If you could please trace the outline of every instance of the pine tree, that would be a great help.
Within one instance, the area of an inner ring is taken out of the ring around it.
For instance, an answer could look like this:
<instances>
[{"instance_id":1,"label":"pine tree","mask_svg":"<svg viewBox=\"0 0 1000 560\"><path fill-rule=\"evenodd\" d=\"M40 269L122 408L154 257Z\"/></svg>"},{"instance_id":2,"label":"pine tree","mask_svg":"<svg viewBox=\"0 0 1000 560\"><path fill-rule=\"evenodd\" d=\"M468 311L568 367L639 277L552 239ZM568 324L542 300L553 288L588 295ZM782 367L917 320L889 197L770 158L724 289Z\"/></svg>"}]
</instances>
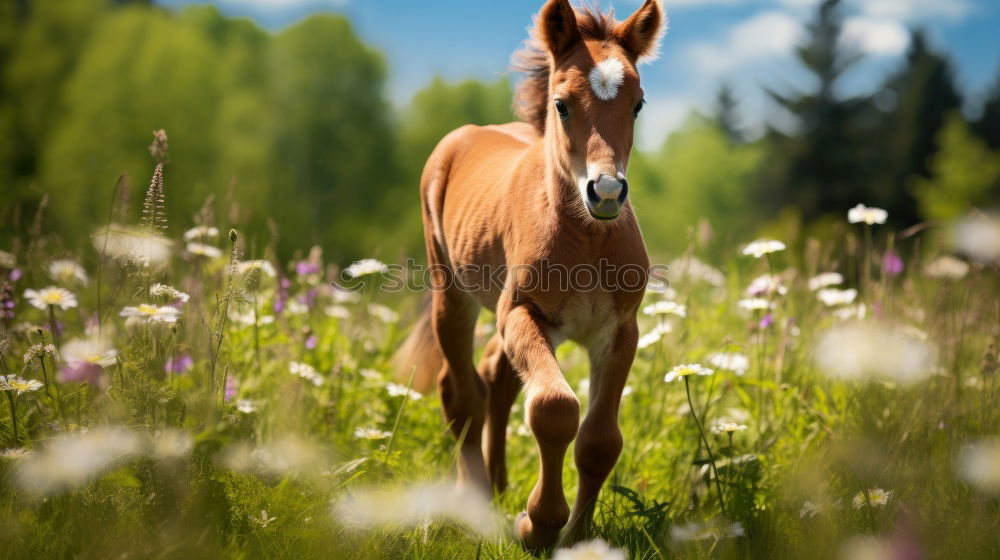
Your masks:
<instances>
[{"instance_id":1,"label":"pine tree","mask_svg":"<svg viewBox=\"0 0 1000 560\"><path fill-rule=\"evenodd\" d=\"M715 119L718 126L726 135L732 144L741 144L744 140L744 136L739 124L738 103L736 96L731 84L727 83L723 83L720 87L716 96Z\"/></svg>"},{"instance_id":2,"label":"pine tree","mask_svg":"<svg viewBox=\"0 0 1000 560\"><path fill-rule=\"evenodd\" d=\"M1000 73L999 71L995 82L983 106L981 115L977 120L972 123L972 129L975 134L985 141L990 148L994 150L1000 149Z\"/></svg>"}]
</instances>

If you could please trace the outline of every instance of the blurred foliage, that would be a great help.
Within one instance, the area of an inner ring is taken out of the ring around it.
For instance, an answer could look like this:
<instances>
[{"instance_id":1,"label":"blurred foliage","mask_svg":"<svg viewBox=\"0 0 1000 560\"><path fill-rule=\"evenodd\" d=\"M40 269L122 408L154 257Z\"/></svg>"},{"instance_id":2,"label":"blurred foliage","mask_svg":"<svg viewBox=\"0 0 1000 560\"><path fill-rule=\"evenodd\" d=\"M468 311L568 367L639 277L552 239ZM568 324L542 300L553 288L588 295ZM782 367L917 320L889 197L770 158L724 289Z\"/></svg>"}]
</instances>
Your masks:
<instances>
[{"instance_id":1,"label":"blurred foliage","mask_svg":"<svg viewBox=\"0 0 1000 560\"><path fill-rule=\"evenodd\" d=\"M983 141L972 135L966 122L955 113L948 120L940 135L941 148L931 161L932 177L928 179L920 178L914 183L922 214L933 220L948 220L957 218L974 207L989 207L1000 203L1000 152L990 150Z\"/></svg>"},{"instance_id":2,"label":"blurred foliage","mask_svg":"<svg viewBox=\"0 0 1000 560\"><path fill-rule=\"evenodd\" d=\"M510 81L450 83L436 77L404 107L394 109L384 92L389 70L383 55L358 39L345 17L318 14L272 35L245 19L228 19L206 5L170 12L147 2L24 0L0 5L0 176L5 204L0 209L0 242L24 241L44 195L49 195L44 226L77 249L87 244L87 235L113 217L127 222L138 217L137 200L150 176L143 149L152 130L169 131L173 153L166 168L166 204L172 228L188 228L203 207L220 218L216 223L242 227L253 255L270 248L287 257L299 248L319 243L338 262L370 254L389 259L423 254L418 197L418 181L426 158L443 135L462 125L498 123L512 120ZM652 253L663 257L685 249L692 241L724 243L751 236L768 221L791 216L808 223L861 202L887 209L894 226L903 227L940 214L933 207L961 191L978 193L953 204L965 208L997 199L997 187L986 165L963 172L974 177L942 179L942 162L972 155L941 154L942 124L964 104L948 56L935 51L920 30L914 32L908 54L873 94L846 98L838 92L841 77L862 57L839 42L843 21L841 2L828 0L819 5L798 56L816 86L799 92L770 92L785 112L787 126L755 138L740 125L740 99L723 83L712 116L692 118L657 149L633 152L631 173L636 205ZM999 147L1000 81L967 129L994 151ZM119 175L127 176L126 188L116 191ZM994 163L996 155L985 151L980 156Z\"/></svg>"}]
</instances>

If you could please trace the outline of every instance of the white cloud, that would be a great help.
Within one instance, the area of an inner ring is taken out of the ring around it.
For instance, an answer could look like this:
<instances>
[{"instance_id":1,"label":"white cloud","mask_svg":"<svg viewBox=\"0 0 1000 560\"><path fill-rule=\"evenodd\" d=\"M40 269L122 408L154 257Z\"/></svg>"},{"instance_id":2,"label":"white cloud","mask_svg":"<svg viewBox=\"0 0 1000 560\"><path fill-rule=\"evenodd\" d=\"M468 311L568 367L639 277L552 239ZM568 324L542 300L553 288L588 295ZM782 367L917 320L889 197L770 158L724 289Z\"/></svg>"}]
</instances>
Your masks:
<instances>
[{"instance_id":1,"label":"white cloud","mask_svg":"<svg viewBox=\"0 0 1000 560\"><path fill-rule=\"evenodd\" d=\"M862 13L873 18L883 18L911 22L941 18L954 22L965 19L972 11L973 5L967 0L863 0L856 3Z\"/></svg>"},{"instance_id":2,"label":"white cloud","mask_svg":"<svg viewBox=\"0 0 1000 560\"><path fill-rule=\"evenodd\" d=\"M350 0L217 0L218 4L236 8L246 8L264 10L281 10L293 8L311 7L314 8L338 8L346 6Z\"/></svg>"},{"instance_id":3,"label":"white cloud","mask_svg":"<svg viewBox=\"0 0 1000 560\"><path fill-rule=\"evenodd\" d=\"M687 52L689 59L698 70L711 74L720 74L746 63L788 54L803 37L803 27L797 19L783 12L767 11L756 15L738 24L730 30L724 40L713 42L700 42L690 47Z\"/></svg>"},{"instance_id":4,"label":"white cloud","mask_svg":"<svg viewBox=\"0 0 1000 560\"><path fill-rule=\"evenodd\" d=\"M637 147L642 150L647 151L658 149L663 141L668 135L682 126L690 113L698 107L698 98L678 95L669 97L651 98L647 100L647 105L640 114L637 130Z\"/></svg>"},{"instance_id":5,"label":"white cloud","mask_svg":"<svg viewBox=\"0 0 1000 560\"><path fill-rule=\"evenodd\" d=\"M865 54L876 56L893 56L901 54L909 44L909 33L905 26L898 21L886 19L875 19L863 17L850 17L845 20L840 40L842 44L850 48L854 48Z\"/></svg>"}]
</instances>

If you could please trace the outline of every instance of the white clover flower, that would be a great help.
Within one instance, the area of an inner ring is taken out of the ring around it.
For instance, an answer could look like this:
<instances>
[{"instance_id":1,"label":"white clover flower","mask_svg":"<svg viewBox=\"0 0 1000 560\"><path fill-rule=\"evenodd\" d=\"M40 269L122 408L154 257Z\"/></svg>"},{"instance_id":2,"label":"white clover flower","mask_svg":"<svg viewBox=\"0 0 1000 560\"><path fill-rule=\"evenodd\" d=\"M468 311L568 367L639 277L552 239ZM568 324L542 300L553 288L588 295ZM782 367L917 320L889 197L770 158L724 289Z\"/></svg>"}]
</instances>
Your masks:
<instances>
[{"instance_id":1,"label":"white clover flower","mask_svg":"<svg viewBox=\"0 0 1000 560\"><path fill-rule=\"evenodd\" d=\"M931 373L936 361L935 351L931 346L912 337L874 324L862 322L852 322L835 326L821 334L814 350L814 359L818 368L830 377L844 379L880 379L904 383L913 383L924 379Z\"/></svg>"},{"instance_id":2,"label":"white clover flower","mask_svg":"<svg viewBox=\"0 0 1000 560\"><path fill-rule=\"evenodd\" d=\"M951 231L951 242L955 250L980 263L990 263L1000 260L1000 220L994 215L978 214L965 217L956 222Z\"/></svg>"},{"instance_id":3,"label":"white clover flower","mask_svg":"<svg viewBox=\"0 0 1000 560\"><path fill-rule=\"evenodd\" d=\"M848 220L850 224L863 223L868 225L883 224L886 222L888 215L887 211L883 209L872 207L867 207L863 204L859 204L848 211Z\"/></svg>"},{"instance_id":4,"label":"white clover flower","mask_svg":"<svg viewBox=\"0 0 1000 560\"><path fill-rule=\"evenodd\" d=\"M267 260L250 260L238 262L237 269L239 274L244 275L253 270L259 270L261 274L272 278L276 276L276 271L272 263Z\"/></svg>"},{"instance_id":5,"label":"white clover flower","mask_svg":"<svg viewBox=\"0 0 1000 560\"><path fill-rule=\"evenodd\" d=\"M106 339L95 337L84 339L76 339L69 341L62 345L61 352L62 359L68 364L83 363L104 367L109 367L117 362L118 353Z\"/></svg>"},{"instance_id":6,"label":"white clover flower","mask_svg":"<svg viewBox=\"0 0 1000 560\"><path fill-rule=\"evenodd\" d=\"M46 310L51 306L60 308L64 310L77 307L78 303L76 296L67 290L59 287L50 286L37 291L29 289L24 292L24 296L32 306L42 310Z\"/></svg>"},{"instance_id":7,"label":"white clover flower","mask_svg":"<svg viewBox=\"0 0 1000 560\"><path fill-rule=\"evenodd\" d=\"M423 398L422 394L403 385L395 383L386 383L386 389L390 396L395 397L406 396L415 401Z\"/></svg>"},{"instance_id":8,"label":"white clover flower","mask_svg":"<svg viewBox=\"0 0 1000 560\"><path fill-rule=\"evenodd\" d=\"M963 278L970 272L970 267L968 263L955 257L948 255L942 255L924 266L923 271L924 275L930 277L951 280L958 280Z\"/></svg>"},{"instance_id":9,"label":"white clover flower","mask_svg":"<svg viewBox=\"0 0 1000 560\"><path fill-rule=\"evenodd\" d=\"M613 548L600 539L594 539L596 540L580 542L569 548L565 548L557 549L553 555L552 560L626 560L626 554L624 550Z\"/></svg>"},{"instance_id":10,"label":"white clover flower","mask_svg":"<svg viewBox=\"0 0 1000 560\"><path fill-rule=\"evenodd\" d=\"M168 285L156 283L150 287L150 297L164 297L170 300L176 301L181 303L185 303L189 301L189 294L176 289Z\"/></svg>"},{"instance_id":11,"label":"white clover flower","mask_svg":"<svg viewBox=\"0 0 1000 560\"><path fill-rule=\"evenodd\" d=\"M852 506L856 509L860 509L866 505L872 508L882 507L887 505L892 496L892 492L884 490L880 488L874 488L867 491L867 498L864 491L859 491L852 499Z\"/></svg>"},{"instance_id":12,"label":"white clover flower","mask_svg":"<svg viewBox=\"0 0 1000 560\"><path fill-rule=\"evenodd\" d=\"M385 431L370 427L359 427L354 432L355 439L364 440L377 440L386 439L392 436L392 432Z\"/></svg>"},{"instance_id":13,"label":"white clover flower","mask_svg":"<svg viewBox=\"0 0 1000 560\"><path fill-rule=\"evenodd\" d=\"M712 426L711 431L716 434L731 434L740 431L744 431L748 429L746 425L733 422L720 422Z\"/></svg>"},{"instance_id":14,"label":"white clover flower","mask_svg":"<svg viewBox=\"0 0 1000 560\"><path fill-rule=\"evenodd\" d=\"M844 282L844 278L840 273L834 272L824 272L812 277L808 282L808 287L810 291L814 291L832 286L840 285Z\"/></svg>"},{"instance_id":15,"label":"white clover flower","mask_svg":"<svg viewBox=\"0 0 1000 560\"><path fill-rule=\"evenodd\" d=\"M1000 439L987 439L965 447L958 456L957 469L960 476L969 484L981 492L991 495L1000 495Z\"/></svg>"},{"instance_id":16,"label":"white clover flower","mask_svg":"<svg viewBox=\"0 0 1000 560\"><path fill-rule=\"evenodd\" d=\"M748 370L750 365L749 358L744 354L736 352L721 352L710 356L709 363L719 370L728 371L740 376L744 375Z\"/></svg>"},{"instance_id":17,"label":"white clover flower","mask_svg":"<svg viewBox=\"0 0 1000 560\"><path fill-rule=\"evenodd\" d=\"M672 301L658 301L648 305L643 308L643 313L650 316L665 315L675 315L683 318L687 316L686 306Z\"/></svg>"},{"instance_id":18,"label":"white clover flower","mask_svg":"<svg viewBox=\"0 0 1000 560\"><path fill-rule=\"evenodd\" d=\"M323 377L318 373L314 367L308 364L294 361L289 363L289 370L292 375L295 375L307 380L316 386L322 385L324 381Z\"/></svg>"},{"instance_id":19,"label":"white clover flower","mask_svg":"<svg viewBox=\"0 0 1000 560\"><path fill-rule=\"evenodd\" d=\"M357 278L368 275L377 274L383 274L388 272L388 266L384 263L376 259L366 258L353 263L344 271L349 278Z\"/></svg>"},{"instance_id":20,"label":"white clover flower","mask_svg":"<svg viewBox=\"0 0 1000 560\"><path fill-rule=\"evenodd\" d=\"M674 367L664 376L664 381L669 383L675 380L679 380L692 375L706 376L711 375L715 372L712 369L706 368L698 364L683 364Z\"/></svg>"},{"instance_id":21,"label":"white clover flower","mask_svg":"<svg viewBox=\"0 0 1000 560\"><path fill-rule=\"evenodd\" d=\"M763 298L745 298L747 299L742 299L737 302L737 306L741 309L751 311L755 311L771 309L775 308L775 304Z\"/></svg>"},{"instance_id":22,"label":"white clover flower","mask_svg":"<svg viewBox=\"0 0 1000 560\"><path fill-rule=\"evenodd\" d=\"M246 399L238 399L236 402L236 407L239 412L245 414L250 414L257 411L258 407L252 400Z\"/></svg>"},{"instance_id":23,"label":"white clover flower","mask_svg":"<svg viewBox=\"0 0 1000 560\"><path fill-rule=\"evenodd\" d=\"M853 289L842 290L830 288L826 288L817 291L817 298L825 305L829 307L848 305L854 302L858 294L857 290Z\"/></svg>"},{"instance_id":24,"label":"white clover flower","mask_svg":"<svg viewBox=\"0 0 1000 560\"><path fill-rule=\"evenodd\" d=\"M755 258L760 258L767 254L769 254L785 250L786 248L785 244L781 241L764 239L760 239L750 243L743 249L742 254L746 256L752 256Z\"/></svg>"},{"instance_id":25,"label":"white clover flower","mask_svg":"<svg viewBox=\"0 0 1000 560\"><path fill-rule=\"evenodd\" d=\"M13 374L4 376L0 376L0 391L7 391L12 392L16 395L19 396L25 393L37 391L44 386L40 381L34 380L26 380Z\"/></svg>"},{"instance_id":26,"label":"white clover flower","mask_svg":"<svg viewBox=\"0 0 1000 560\"><path fill-rule=\"evenodd\" d=\"M206 238L213 239L217 238L219 235L219 231L216 227L200 225L187 230L183 235L184 241L193 241Z\"/></svg>"},{"instance_id":27,"label":"white clover flower","mask_svg":"<svg viewBox=\"0 0 1000 560\"><path fill-rule=\"evenodd\" d=\"M368 307L368 313L386 323L395 323L398 319L398 314L394 311L386 306L372 302Z\"/></svg>"},{"instance_id":28,"label":"white clover flower","mask_svg":"<svg viewBox=\"0 0 1000 560\"><path fill-rule=\"evenodd\" d=\"M746 290L746 294L753 297L757 297L763 295L785 295L787 292L787 287L783 285L778 277L768 274L764 274L754 279L750 284Z\"/></svg>"},{"instance_id":29,"label":"white clover flower","mask_svg":"<svg viewBox=\"0 0 1000 560\"><path fill-rule=\"evenodd\" d=\"M157 323L160 324L171 324L176 323L182 313L176 308L167 306L158 306L144 303L137 306L130 306L123 308L119 315L127 319L126 325Z\"/></svg>"},{"instance_id":30,"label":"white clover flower","mask_svg":"<svg viewBox=\"0 0 1000 560\"><path fill-rule=\"evenodd\" d=\"M195 256L212 259L221 257L223 254L222 250L214 246L202 243L194 242L189 242L186 246L186 251Z\"/></svg>"},{"instance_id":31,"label":"white clover flower","mask_svg":"<svg viewBox=\"0 0 1000 560\"><path fill-rule=\"evenodd\" d=\"M75 261L71 259L60 259L52 261L49 265L48 270L50 276L53 280L65 282L75 281L83 285L87 284L89 279L85 270Z\"/></svg>"},{"instance_id":32,"label":"white clover flower","mask_svg":"<svg viewBox=\"0 0 1000 560\"><path fill-rule=\"evenodd\" d=\"M663 336L673 331L673 327L668 323L664 322L658 324L648 333L642 336L638 341L637 348L642 349L649 347L661 340Z\"/></svg>"},{"instance_id":33,"label":"white clover flower","mask_svg":"<svg viewBox=\"0 0 1000 560\"><path fill-rule=\"evenodd\" d=\"M114 225L104 228L92 235L92 243L100 255L127 261L146 267L156 266L163 263L169 258L172 242L168 239L158 234L140 229Z\"/></svg>"}]
</instances>

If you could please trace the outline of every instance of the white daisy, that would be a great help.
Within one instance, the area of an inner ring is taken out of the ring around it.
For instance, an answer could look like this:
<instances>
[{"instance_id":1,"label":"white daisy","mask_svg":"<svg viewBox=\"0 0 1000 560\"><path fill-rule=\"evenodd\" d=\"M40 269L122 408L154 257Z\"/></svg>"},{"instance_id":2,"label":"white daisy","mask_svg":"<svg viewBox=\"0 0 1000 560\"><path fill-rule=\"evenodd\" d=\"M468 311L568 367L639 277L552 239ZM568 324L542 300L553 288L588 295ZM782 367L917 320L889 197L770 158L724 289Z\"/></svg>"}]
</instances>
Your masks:
<instances>
[{"instance_id":1,"label":"white daisy","mask_svg":"<svg viewBox=\"0 0 1000 560\"><path fill-rule=\"evenodd\" d=\"M859 204L848 211L848 219L851 224L864 223L868 225L883 224L886 222L888 215L887 211L883 209L872 207L867 207L863 204Z\"/></svg>"},{"instance_id":2,"label":"white daisy","mask_svg":"<svg viewBox=\"0 0 1000 560\"><path fill-rule=\"evenodd\" d=\"M658 301L648 305L643 308L643 313L651 316L672 314L682 318L687 316L686 313L686 306L672 301Z\"/></svg>"},{"instance_id":3,"label":"white daisy","mask_svg":"<svg viewBox=\"0 0 1000 560\"><path fill-rule=\"evenodd\" d=\"M856 509L860 509L866 505L872 508L882 507L888 504L892 496L892 492L879 488L868 489L866 498L864 491L860 491L852 498L852 506Z\"/></svg>"},{"instance_id":4,"label":"white daisy","mask_svg":"<svg viewBox=\"0 0 1000 560\"><path fill-rule=\"evenodd\" d=\"M377 440L390 438L389 437L393 434L390 432L371 427L359 427L354 432L355 439L364 440Z\"/></svg>"},{"instance_id":5,"label":"white daisy","mask_svg":"<svg viewBox=\"0 0 1000 560\"><path fill-rule=\"evenodd\" d=\"M189 301L189 294L178 290L168 285L156 283L150 287L150 297L164 297L170 300L176 301L181 303L185 303Z\"/></svg>"},{"instance_id":6,"label":"white daisy","mask_svg":"<svg viewBox=\"0 0 1000 560\"><path fill-rule=\"evenodd\" d=\"M858 294L857 290L853 289L842 290L830 288L822 289L817 292L817 298L824 304L829 307L848 305L854 302Z\"/></svg>"},{"instance_id":7,"label":"white daisy","mask_svg":"<svg viewBox=\"0 0 1000 560\"><path fill-rule=\"evenodd\" d=\"M117 362L117 351L104 339L94 337L86 339L75 339L62 344L61 355L64 361L69 364L83 363L105 367L109 367Z\"/></svg>"},{"instance_id":8,"label":"white daisy","mask_svg":"<svg viewBox=\"0 0 1000 560\"><path fill-rule=\"evenodd\" d=\"M715 372L712 369L706 368L698 364L684 364L673 367L664 377L664 381L668 383L677 380L693 375L706 376L711 375Z\"/></svg>"},{"instance_id":9,"label":"white daisy","mask_svg":"<svg viewBox=\"0 0 1000 560\"><path fill-rule=\"evenodd\" d=\"M407 396L412 400L419 400L423 398L422 394L403 385L395 383L386 383L386 389L391 397Z\"/></svg>"},{"instance_id":10,"label":"white daisy","mask_svg":"<svg viewBox=\"0 0 1000 560\"><path fill-rule=\"evenodd\" d=\"M923 267L923 273L929 277L953 280L963 279L970 272L970 267L968 263L955 257L943 254Z\"/></svg>"},{"instance_id":11,"label":"white daisy","mask_svg":"<svg viewBox=\"0 0 1000 560\"><path fill-rule=\"evenodd\" d=\"M298 376L310 382L315 386L319 386L323 384L324 380L314 367L308 364L294 361L289 363L289 370L291 374Z\"/></svg>"},{"instance_id":12,"label":"white daisy","mask_svg":"<svg viewBox=\"0 0 1000 560\"><path fill-rule=\"evenodd\" d=\"M177 322L182 313L174 307L164 306L158 306L144 303L137 306L129 306L124 308L119 315L127 318L126 324L151 323L172 324Z\"/></svg>"},{"instance_id":13,"label":"white daisy","mask_svg":"<svg viewBox=\"0 0 1000 560\"><path fill-rule=\"evenodd\" d=\"M192 241L207 238L214 239L219 236L219 231L216 227L201 225L192 228L186 231L183 236L185 241Z\"/></svg>"},{"instance_id":14,"label":"white daisy","mask_svg":"<svg viewBox=\"0 0 1000 560\"><path fill-rule=\"evenodd\" d=\"M9 391L14 393L19 396L25 393L37 391L44 386L40 381L34 380L27 380L12 374L4 376L0 376L0 391Z\"/></svg>"},{"instance_id":15,"label":"white daisy","mask_svg":"<svg viewBox=\"0 0 1000 560\"><path fill-rule=\"evenodd\" d=\"M767 254L773 253L785 250L786 248L785 244L781 241L764 239L759 239L748 244L743 250L742 254L748 256L759 258Z\"/></svg>"},{"instance_id":16,"label":"white daisy","mask_svg":"<svg viewBox=\"0 0 1000 560\"><path fill-rule=\"evenodd\" d=\"M663 335L672 332L672 326L668 323L660 323L653 328L650 332L640 337L637 345L638 349L644 349L654 344L662 339Z\"/></svg>"},{"instance_id":17,"label":"white daisy","mask_svg":"<svg viewBox=\"0 0 1000 560\"><path fill-rule=\"evenodd\" d=\"M563 548L557 549L552 557L552 560L626 560L626 555L624 550L612 548L602 540L596 538L595 540L582 542L576 544L570 548Z\"/></svg>"},{"instance_id":18,"label":"white daisy","mask_svg":"<svg viewBox=\"0 0 1000 560\"><path fill-rule=\"evenodd\" d=\"M382 321L386 323L395 323L398 319L398 314L394 311L386 306L372 302L368 307L369 313Z\"/></svg>"},{"instance_id":19,"label":"white daisy","mask_svg":"<svg viewBox=\"0 0 1000 560\"><path fill-rule=\"evenodd\" d=\"M214 246L202 243L195 242L191 242L186 245L187 252L195 256L210 258L218 258L223 255L222 251L218 248Z\"/></svg>"},{"instance_id":20,"label":"white daisy","mask_svg":"<svg viewBox=\"0 0 1000 560\"><path fill-rule=\"evenodd\" d=\"M741 309L751 311L756 311L770 309L774 308L775 304L763 298L745 298L747 299L742 299L737 302L737 306Z\"/></svg>"},{"instance_id":21,"label":"white daisy","mask_svg":"<svg viewBox=\"0 0 1000 560\"><path fill-rule=\"evenodd\" d=\"M749 368L749 359L745 354L734 352L721 352L711 356L709 360L710 364L720 370L733 372L737 375L744 375Z\"/></svg>"},{"instance_id":22,"label":"white daisy","mask_svg":"<svg viewBox=\"0 0 1000 560\"><path fill-rule=\"evenodd\" d=\"M368 258L354 262L344 271L349 278L357 278L368 275L377 274L382 274L388 272L388 266L384 263L376 259Z\"/></svg>"},{"instance_id":23,"label":"white daisy","mask_svg":"<svg viewBox=\"0 0 1000 560\"><path fill-rule=\"evenodd\" d=\"M81 284L86 285L88 281L88 276L85 270L75 261L71 259L60 259L50 262L48 269L49 275L55 280L64 282L75 281Z\"/></svg>"},{"instance_id":24,"label":"white daisy","mask_svg":"<svg viewBox=\"0 0 1000 560\"><path fill-rule=\"evenodd\" d=\"M58 287L51 286L37 291L29 289L24 292L24 296L32 306L42 310L46 310L51 306L60 308L64 310L78 306L77 298L74 294L65 289Z\"/></svg>"},{"instance_id":25,"label":"white daisy","mask_svg":"<svg viewBox=\"0 0 1000 560\"><path fill-rule=\"evenodd\" d=\"M820 289L842 284L844 282L844 278L840 273L834 272L824 272L813 277L809 280L808 285L810 291L815 291Z\"/></svg>"},{"instance_id":26,"label":"white daisy","mask_svg":"<svg viewBox=\"0 0 1000 560\"><path fill-rule=\"evenodd\" d=\"M711 427L711 431L716 434L731 434L740 431L744 431L748 429L746 425L733 422L720 422Z\"/></svg>"},{"instance_id":27,"label":"white daisy","mask_svg":"<svg viewBox=\"0 0 1000 560\"><path fill-rule=\"evenodd\" d=\"M244 414L250 414L258 410L257 405L253 401L246 399L238 399L236 402L236 406L238 411Z\"/></svg>"}]
</instances>

